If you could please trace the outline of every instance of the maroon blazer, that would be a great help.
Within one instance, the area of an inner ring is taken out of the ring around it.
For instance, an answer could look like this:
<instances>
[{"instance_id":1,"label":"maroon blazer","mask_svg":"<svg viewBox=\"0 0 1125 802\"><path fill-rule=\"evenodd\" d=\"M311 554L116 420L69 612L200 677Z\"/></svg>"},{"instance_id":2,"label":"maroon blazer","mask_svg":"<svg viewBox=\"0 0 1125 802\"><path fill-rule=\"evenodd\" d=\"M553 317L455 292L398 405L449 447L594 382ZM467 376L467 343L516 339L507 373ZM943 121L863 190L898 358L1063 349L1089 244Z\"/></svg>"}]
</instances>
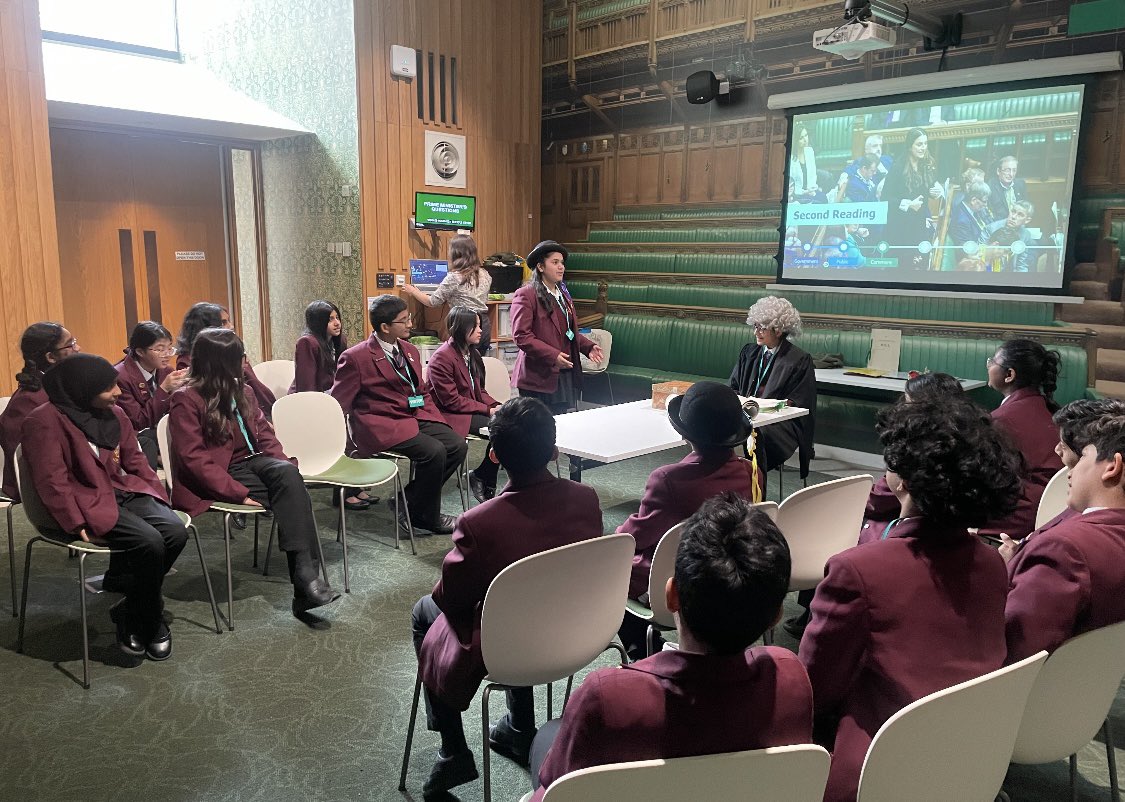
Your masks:
<instances>
[{"instance_id":1,"label":"maroon blazer","mask_svg":"<svg viewBox=\"0 0 1125 802\"><path fill-rule=\"evenodd\" d=\"M549 785L564 774L587 767L637 760L665 759L757 749L812 742L812 690L804 668L794 654L780 647L762 646L731 657L668 650L627 666L600 669L588 675L565 708L558 734L541 767L534 801L541 799Z\"/></svg>"},{"instance_id":2,"label":"maroon blazer","mask_svg":"<svg viewBox=\"0 0 1125 802\"><path fill-rule=\"evenodd\" d=\"M194 387L183 387L172 394L169 421L174 481L172 485L172 506L194 517L206 511L213 502L243 503L250 490L230 476L229 467L249 455L249 451L237 423L228 424L228 438L221 444L213 445L205 441L203 433L207 404ZM276 459L287 459L269 423L258 406L253 393L245 393L249 411L246 426L259 451Z\"/></svg>"},{"instance_id":3,"label":"maroon blazer","mask_svg":"<svg viewBox=\"0 0 1125 802\"><path fill-rule=\"evenodd\" d=\"M419 432L419 421L446 422L421 376L421 361L417 349L405 340L399 340L398 344L410 367L418 394L424 396L424 406L414 409L407 406L411 388L396 372L376 337L372 335L369 339L350 348L341 355L330 393L350 417L351 436L361 456L370 457L415 437Z\"/></svg>"},{"instance_id":4,"label":"maroon blazer","mask_svg":"<svg viewBox=\"0 0 1125 802\"><path fill-rule=\"evenodd\" d=\"M705 460L694 450L677 463L660 467L650 475L638 512L630 516L616 531L632 535L636 542L629 591L630 598L637 598L648 590L651 561L659 540L673 526L694 514L707 499L729 490L751 499L755 478L751 463L730 451L717 460Z\"/></svg>"},{"instance_id":5,"label":"maroon blazer","mask_svg":"<svg viewBox=\"0 0 1125 802\"><path fill-rule=\"evenodd\" d=\"M466 710L487 672L481 651L480 628L484 599L490 583L502 570L520 559L546 550L598 537L604 532L598 497L591 487L555 477L545 468L524 483L510 482L500 494L460 515L452 537L453 547L443 561L441 577L431 593L442 613L426 633L419 655L422 678L428 690L456 709ZM562 520L566 526L551 525Z\"/></svg>"},{"instance_id":6,"label":"maroon blazer","mask_svg":"<svg viewBox=\"0 0 1125 802\"><path fill-rule=\"evenodd\" d=\"M167 499L163 486L140 449L135 432L124 410L115 406L113 410L121 426L120 446L114 450L102 448L95 454L84 433L51 403L45 403L34 410L24 421L22 443L29 471L44 505L64 532L75 535L84 526L92 537L104 537L117 525L119 509L114 490L150 495L166 503Z\"/></svg>"},{"instance_id":7,"label":"maroon blazer","mask_svg":"<svg viewBox=\"0 0 1125 802\"><path fill-rule=\"evenodd\" d=\"M1125 620L1125 509L1101 509L1082 514L1060 515L1025 539L1008 565L1009 587L1006 609L1006 629L1009 663L1044 650L1053 651L1065 641L1079 634Z\"/></svg>"},{"instance_id":8,"label":"maroon blazer","mask_svg":"<svg viewBox=\"0 0 1125 802\"><path fill-rule=\"evenodd\" d=\"M244 358L243 362L244 370L244 382L252 391L258 406L267 416L272 414L272 406L277 401L272 391L259 380L248 360ZM191 360L190 354L177 354L176 370L190 368Z\"/></svg>"},{"instance_id":9,"label":"maroon blazer","mask_svg":"<svg viewBox=\"0 0 1125 802\"><path fill-rule=\"evenodd\" d=\"M295 350L295 378L289 389L289 393L310 391L315 392L328 392L333 384L335 372L335 362L330 370L322 364L320 356L320 344L314 336L305 334L298 339ZM341 334L342 351L347 348L346 341Z\"/></svg>"},{"instance_id":10,"label":"maroon blazer","mask_svg":"<svg viewBox=\"0 0 1125 802\"><path fill-rule=\"evenodd\" d=\"M1002 532L1017 540L1022 538L1033 529L1040 499L1048 482L1063 466L1061 460L1054 450L1059 441L1058 429L1053 423L1044 398L1039 392L1031 388L1022 388L1012 392L1002 404L991 413L995 425L1009 436L1024 458L1023 492L1015 511L1001 520L993 521L980 529L981 533L996 535Z\"/></svg>"},{"instance_id":11,"label":"maroon blazer","mask_svg":"<svg viewBox=\"0 0 1125 802\"><path fill-rule=\"evenodd\" d=\"M799 656L809 672L818 717L839 719L825 800L855 800L863 759L875 733L890 716L921 697L1002 667L1007 652L1004 640L1005 564L998 552L967 533L920 518L908 518L895 527L887 539L854 547L830 558L811 605L811 620L801 641Z\"/></svg>"},{"instance_id":12,"label":"maroon blazer","mask_svg":"<svg viewBox=\"0 0 1125 802\"><path fill-rule=\"evenodd\" d=\"M20 498L15 471L15 451L21 440L24 421L29 414L39 406L49 402L46 393L43 389L32 391L17 389L0 417L0 443L4 456L4 465L1 488L4 496L18 502Z\"/></svg>"},{"instance_id":13,"label":"maroon blazer","mask_svg":"<svg viewBox=\"0 0 1125 802\"><path fill-rule=\"evenodd\" d=\"M861 544L879 539L887 523L899 517L901 510L901 503L890 488L884 475L875 482L869 494L858 543Z\"/></svg>"},{"instance_id":14,"label":"maroon blazer","mask_svg":"<svg viewBox=\"0 0 1125 802\"><path fill-rule=\"evenodd\" d=\"M159 420L168 412L171 396L159 385L172 372L171 368L164 367L159 369L154 376L156 385L155 392L150 391L149 385L135 359L128 355L114 366L118 373L118 385L122 392L116 403L131 420L136 431L155 428Z\"/></svg>"},{"instance_id":15,"label":"maroon blazer","mask_svg":"<svg viewBox=\"0 0 1125 802\"><path fill-rule=\"evenodd\" d=\"M548 307L540 303L534 285L526 284L514 293L510 309L513 338L520 349L515 366L513 381L516 388L551 394L557 389L559 369L556 360L559 353L568 353L574 366L572 373L576 391L581 388L582 369L579 353L588 356L595 343L578 331L576 311L568 293L562 292L562 299L568 310L574 339L569 341L566 336L567 324L557 303L552 300Z\"/></svg>"},{"instance_id":16,"label":"maroon blazer","mask_svg":"<svg viewBox=\"0 0 1125 802\"><path fill-rule=\"evenodd\" d=\"M427 381L431 395L449 426L461 437L466 437L470 430L472 414L488 415L491 408L499 403L485 391L483 376L470 377L469 368L451 339L439 347L430 358L427 370Z\"/></svg>"}]
</instances>

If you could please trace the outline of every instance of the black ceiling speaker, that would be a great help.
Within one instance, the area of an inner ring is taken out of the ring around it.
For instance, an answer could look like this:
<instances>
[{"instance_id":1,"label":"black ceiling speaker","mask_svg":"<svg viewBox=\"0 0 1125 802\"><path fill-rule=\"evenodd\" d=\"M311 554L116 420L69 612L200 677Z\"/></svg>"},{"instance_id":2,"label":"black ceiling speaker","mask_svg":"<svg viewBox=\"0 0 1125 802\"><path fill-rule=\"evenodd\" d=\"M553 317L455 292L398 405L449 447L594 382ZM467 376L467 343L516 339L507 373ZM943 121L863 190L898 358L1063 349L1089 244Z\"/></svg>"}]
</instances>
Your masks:
<instances>
[{"instance_id":1,"label":"black ceiling speaker","mask_svg":"<svg viewBox=\"0 0 1125 802\"><path fill-rule=\"evenodd\" d=\"M688 76L686 83L687 102L694 104L705 104L715 99L719 90L719 82L714 72L710 71L699 71Z\"/></svg>"}]
</instances>

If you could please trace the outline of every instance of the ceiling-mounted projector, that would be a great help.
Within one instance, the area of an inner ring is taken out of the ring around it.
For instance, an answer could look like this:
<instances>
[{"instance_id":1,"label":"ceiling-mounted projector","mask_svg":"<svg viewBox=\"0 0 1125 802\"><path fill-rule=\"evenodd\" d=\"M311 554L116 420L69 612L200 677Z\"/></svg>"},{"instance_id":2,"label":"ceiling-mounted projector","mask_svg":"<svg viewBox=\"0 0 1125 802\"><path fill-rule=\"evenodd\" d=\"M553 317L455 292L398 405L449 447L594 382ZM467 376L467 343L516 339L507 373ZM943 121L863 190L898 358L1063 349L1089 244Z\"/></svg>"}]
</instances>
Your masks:
<instances>
[{"instance_id":1,"label":"ceiling-mounted projector","mask_svg":"<svg viewBox=\"0 0 1125 802\"><path fill-rule=\"evenodd\" d=\"M855 60L869 52L894 47L897 43L897 30L869 21L865 23L846 24L836 28L827 28L815 31L813 37L813 48L841 56L846 59Z\"/></svg>"}]
</instances>

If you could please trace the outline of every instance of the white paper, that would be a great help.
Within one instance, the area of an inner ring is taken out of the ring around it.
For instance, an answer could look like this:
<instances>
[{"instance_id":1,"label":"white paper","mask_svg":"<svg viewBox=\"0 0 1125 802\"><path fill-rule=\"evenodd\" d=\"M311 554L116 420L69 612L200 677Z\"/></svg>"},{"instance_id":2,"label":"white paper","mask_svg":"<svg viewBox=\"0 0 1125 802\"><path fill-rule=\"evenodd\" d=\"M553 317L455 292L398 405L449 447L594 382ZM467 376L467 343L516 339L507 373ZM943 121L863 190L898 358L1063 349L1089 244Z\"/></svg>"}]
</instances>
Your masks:
<instances>
[{"instance_id":1,"label":"white paper","mask_svg":"<svg viewBox=\"0 0 1125 802\"><path fill-rule=\"evenodd\" d=\"M882 329L872 328L871 333L872 339L870 359L867 367L871 369L893 372L898 370L901 347L901 330Z\"/></svg>"}]
</instances>

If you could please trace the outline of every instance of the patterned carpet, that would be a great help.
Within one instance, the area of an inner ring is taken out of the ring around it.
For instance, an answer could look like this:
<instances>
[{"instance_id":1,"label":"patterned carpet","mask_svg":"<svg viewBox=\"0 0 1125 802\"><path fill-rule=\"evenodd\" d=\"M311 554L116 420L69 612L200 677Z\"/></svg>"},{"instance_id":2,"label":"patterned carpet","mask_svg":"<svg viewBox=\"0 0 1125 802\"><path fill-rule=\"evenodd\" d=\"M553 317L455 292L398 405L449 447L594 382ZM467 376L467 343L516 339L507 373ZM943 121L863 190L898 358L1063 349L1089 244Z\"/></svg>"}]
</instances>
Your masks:
<instances>
[{"instance_id":1,"label":"patterned carpet","mask_svg":"<svg viewBox=\"0 0 1125 802\"><path fill-rule=\"evenodd\" d=\"M0 568L0 699L0 797L12 800L166 800L401 800L397 785L416 662L410 642L409 613L414 601L433 587L449 537L420 538L417 557L393 549L391 516L385 503L369 511L349 515L352 593L327 610L320 631L302 625L289 615L290 587L282 576L264 577L252 568L252 532L239 533L233 547L236 631L215 635L197 558L190 543L166 584L167 609L174 614L174 654L170 662L129 665L115 647L107 609L117 596L88 594L91 626L92 688L86 692L67 675L82 675L75 576L78 568L59 548L36 547L24 655L15 653L17 620L8 615L8 570ZM589 470L584 478L601 497L606 531L610 531L637 507L646 477L657 466L683 456L677 451ZM1065 761L1040 767L1013 768L1007 786L1013 800L1053 800L1066 798L1068 777ZM1108 799L1104 746L1096 741L1081 752L1079 793L1082 800ZM414 744L406 798L417 800L436 751L437 739L422 726ZM496 800L515 800L531 788L528 774L503 758L493 759L493 793ZM221 599L225 593L220 519L210 514L198 520L212 577ZM313 493L333 582L341 584L340 556L327 491ZM465 713L466 730L480 762L480 699ZM17 551L20 567L30 528L17 510ZM1116 730L1125 742L1125 694L1119 693L1114 712ZM481 782L458 788L458 799L481 800ZM446 513L459 511L456 485L448 486L443 503ZM778 644L794 649L796 644L779 629ZM543 689L539 689L540 719L546 714ZM284 562L275 558L272 569L284 573ZM833 478L829 473L816 473L812 482ZM102 570L91 557L91 574ZM478 444L469 459L479 459Z\"/></svg>"}]
</instances>

